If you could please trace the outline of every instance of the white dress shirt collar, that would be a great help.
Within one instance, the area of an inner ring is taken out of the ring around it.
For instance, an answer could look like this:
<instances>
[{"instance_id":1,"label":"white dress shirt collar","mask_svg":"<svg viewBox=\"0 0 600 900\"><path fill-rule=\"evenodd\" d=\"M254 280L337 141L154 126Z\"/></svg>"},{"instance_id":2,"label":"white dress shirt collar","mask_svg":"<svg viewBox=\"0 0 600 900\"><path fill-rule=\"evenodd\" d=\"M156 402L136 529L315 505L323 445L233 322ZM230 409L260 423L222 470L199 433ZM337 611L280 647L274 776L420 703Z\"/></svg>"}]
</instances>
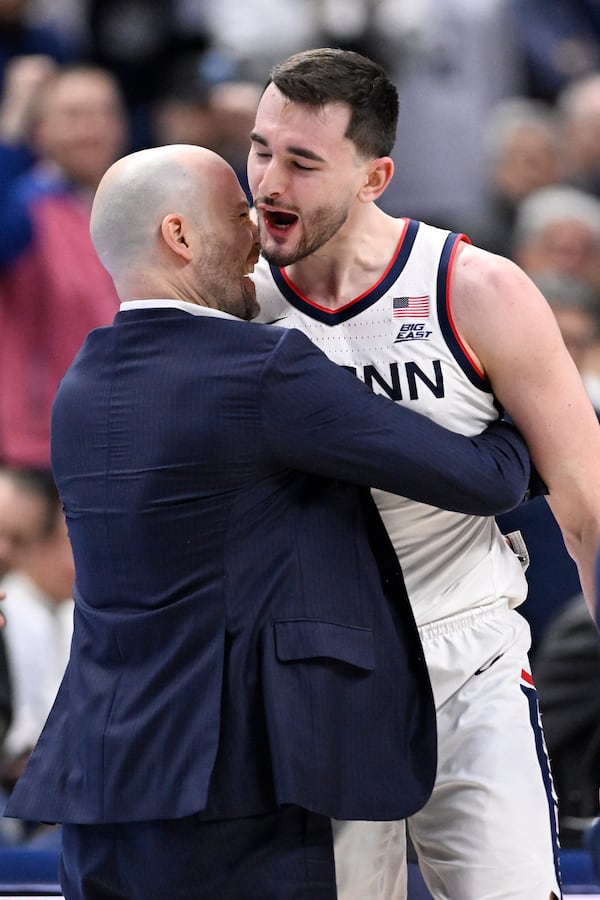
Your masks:
<instances>
[{"instance_id":1,"label":"white dress shirt collar","mask_svg":"<svg viewBox=\"0 0 600 900\"><path fill-rule=\"evenodd\" d=\"M120 311L139 309L161 309L176 308L196 316L201 316L205 315L241 321L241 319L226 312L202 306L182 300L166 299L147 299L145 300L135 300L125 301L120 304Z\"/></svg>"}]
</instances>

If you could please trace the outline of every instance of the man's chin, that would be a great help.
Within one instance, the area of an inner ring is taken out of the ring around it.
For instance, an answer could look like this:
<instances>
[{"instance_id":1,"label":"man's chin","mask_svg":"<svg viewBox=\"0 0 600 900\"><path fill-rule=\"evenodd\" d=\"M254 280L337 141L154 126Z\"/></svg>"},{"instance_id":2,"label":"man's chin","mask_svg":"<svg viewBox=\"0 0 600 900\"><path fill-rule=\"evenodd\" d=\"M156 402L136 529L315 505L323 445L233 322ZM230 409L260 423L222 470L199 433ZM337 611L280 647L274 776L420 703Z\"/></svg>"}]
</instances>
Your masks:
<instances>
[{"instance_id":1,"label":"man's chin","mask_svg":"<svg viewBox=\"0 0 600 900\"><path fill-rule=\"evenodd\" d=\"M263 247L261 252L263 257L272 265L283 268L292 264L297 261L299 257L297 253L289 250L285 250L280 247L267 248Z\"/></svg>"}]
</instances>

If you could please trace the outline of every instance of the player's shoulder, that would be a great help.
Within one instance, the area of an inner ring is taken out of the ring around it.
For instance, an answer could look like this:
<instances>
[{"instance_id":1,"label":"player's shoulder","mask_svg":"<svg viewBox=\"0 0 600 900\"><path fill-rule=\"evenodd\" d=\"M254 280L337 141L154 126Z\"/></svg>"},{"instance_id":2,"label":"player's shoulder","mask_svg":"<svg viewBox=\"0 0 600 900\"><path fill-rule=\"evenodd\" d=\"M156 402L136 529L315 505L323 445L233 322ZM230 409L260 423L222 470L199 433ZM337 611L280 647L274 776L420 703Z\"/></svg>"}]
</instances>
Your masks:
<instances>
[{"instance_id":1,"label":"player's shoulder","mask_svg":"<svg viewBox=\"0 0 600 900\"><path fill-rule=\"evenodd\" d=\"M454 268L451 276L450 303L454 323L461 335L471 347L478 348L486 332L492 341L497 339L498 329L504 328L510 323L535 320L537 329L541 328L547 316L547 304L543 296L529 276L512 260L464 242L458 249Z\"/></svg>"},{"instance_id":2,"label":"player's shoulder","mask_svg":"<svg viewBox=\"0 0 600 900\"><path fill-rule=\"evenodd\" d=\"M522 289L527 286L533 287L532 282L523 270L513 261L508 258L486 250L463 240L458 244L453 274L453 291L468 290L475 287L479 290L502 291L518 286Z\"/></svg>"}]
</instances>

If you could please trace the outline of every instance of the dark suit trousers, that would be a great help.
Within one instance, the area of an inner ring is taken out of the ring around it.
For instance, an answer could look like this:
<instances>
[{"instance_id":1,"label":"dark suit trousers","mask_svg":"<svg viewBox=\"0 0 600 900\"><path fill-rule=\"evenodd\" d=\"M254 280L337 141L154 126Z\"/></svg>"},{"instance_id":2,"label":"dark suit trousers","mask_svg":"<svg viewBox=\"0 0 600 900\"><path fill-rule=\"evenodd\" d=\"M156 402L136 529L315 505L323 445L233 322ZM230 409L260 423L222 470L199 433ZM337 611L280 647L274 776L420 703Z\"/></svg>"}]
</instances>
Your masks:
<instances>
[{"instance_id":1,"label":"dark suit trousers","mask_svg":"<svg viewBox=\"0 0 600 900\"><path fill-rule=\"evenodd\" d=\"M60 877L65 900L335 900L336 894L332 835L329 819L294 806L289 806L270 814L234 820L200 821L194 816L178 820L102 825L63 825L63 848Z\"/></svg>"}]
</instances>

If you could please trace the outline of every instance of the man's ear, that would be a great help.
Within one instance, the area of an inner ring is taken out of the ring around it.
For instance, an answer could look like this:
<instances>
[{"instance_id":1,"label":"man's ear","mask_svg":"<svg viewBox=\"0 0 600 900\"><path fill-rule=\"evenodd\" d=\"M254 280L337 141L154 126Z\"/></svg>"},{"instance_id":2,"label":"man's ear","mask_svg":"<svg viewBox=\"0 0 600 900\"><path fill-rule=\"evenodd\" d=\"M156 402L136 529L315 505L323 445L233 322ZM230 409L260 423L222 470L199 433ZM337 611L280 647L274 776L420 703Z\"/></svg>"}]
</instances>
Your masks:
<instances>
[{"instance_id":1,"label":"man's ear","mask_svg":"<svg viewBox=\"0 0 600 900\"><path fill-rule=\"evenodd\" d=\"M179 215L174 213L166 215L161 223L161 234L166 244L173 252L189 261L193 254L186 237L186 226L185 219Z\"/></svg>"},{"instance_id":2,"label":"man's ear","mask_svg":"<svg viewBox=\"0 0 600 900\"><path fill-rule=\"evenodd\" d=\"M394 169L394 164L391 157L378 157L370 163L365 180L359 192L358 197L365 202L370 202L378 199L387 187L393 177Z\"/></svg>"}]
</instances>

